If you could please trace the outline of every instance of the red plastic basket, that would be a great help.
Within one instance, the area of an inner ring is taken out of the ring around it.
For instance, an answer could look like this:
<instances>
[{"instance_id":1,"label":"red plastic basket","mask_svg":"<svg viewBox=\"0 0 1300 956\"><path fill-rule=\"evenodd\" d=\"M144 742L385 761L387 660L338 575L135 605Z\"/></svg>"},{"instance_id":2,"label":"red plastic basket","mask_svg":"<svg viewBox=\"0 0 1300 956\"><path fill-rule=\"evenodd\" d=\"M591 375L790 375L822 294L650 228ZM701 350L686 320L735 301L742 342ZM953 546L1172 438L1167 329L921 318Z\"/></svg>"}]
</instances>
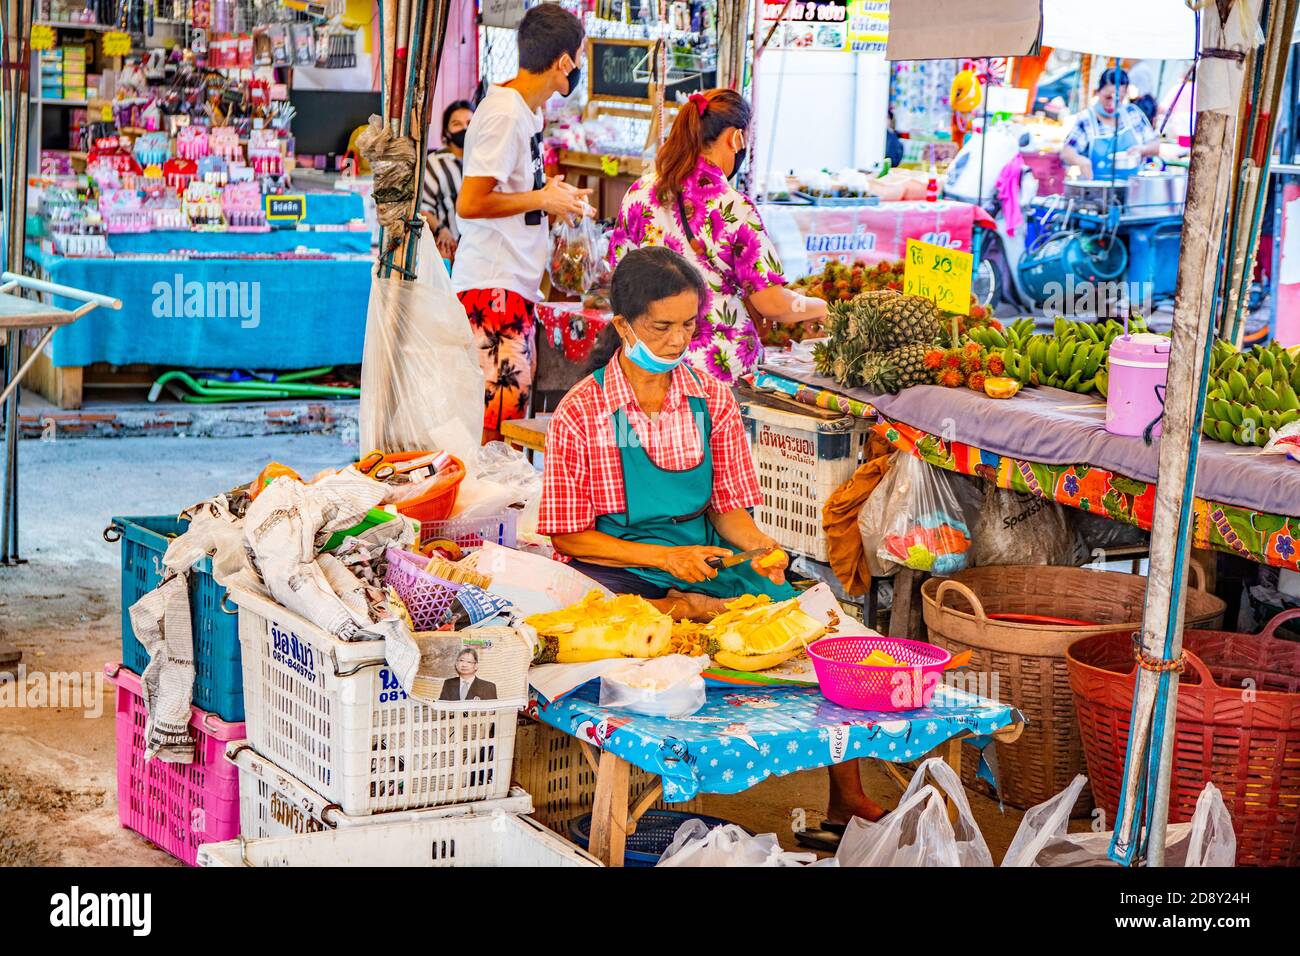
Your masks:
<instances>
[{"instance_id":1,"label":"red plastic basket","mask_svg":"<svg viewBox=\"0 0 1300 956\"><path fill-rule=\"evenodd\" d=\"M928 705L939 683L938 679L926 679L933 675L940 676L951 658L949 651L923 642L872 636L827 637L812 643L808 649L823 695L834 703L853 709L893 712L917 709ZM866 665L858 663L875 649L884 651L905 664L899 666Z\"/></svg>"},{"instance_id":2,"label":"red plastic basket","mask_svg":"<svg viewBox=\"0 0 1300 956\"><path fill-rule=\"evenodd\" d=\"M447 455L450 460L439 472L439 480L433 489L418 497L397 503L396 508L399 513L423 522L442 521L449 517L454 508L460 486L466 475L465 467L462 461L453 455ZM428 455L428 450L385 454L383 462L398 464Z\"/></svg>"},{"instance_id":3,"label":"red plastic basket","mask_svg":"<svg viewBox=\"0 0 1300 956\"><path fill-rule=\"evenodd\" d=\"M1238 844L1237 865L1295 865L1300 862L1300 682L1300 643L1273 637L1279 623L1300 616L1299 609L1276 616L1259 635L1191 629L1183 634L1187 666L1179 681L1169 815L1170 822L1190 821L1205 781L1212 781L1221 791L1232 818ZM1099 804L1113 820L1117 812L1129 733L1136 669L1129 635L1104 634L1077 640L1067 648L1066 660L1091 787Z\"/></svg>"},{"instance_id":4,"label":"red plastic basket","mask_svg":"<svg viewBox=\"0 0 1300 956\"><path fill-rule=\"evenodd\" d=\"M133 830L188 865L195 865L199 844L233 839L240 834L240 810L237 767L223 759L226 742L245 737L245 723L224 722L215 714L193 707L190 725L197 745L193 764L177 764L144 759L147 718L140 677L118 663L105 666L105 677L117 687L116 732L118 807L120 825Z\"/></svg>"}]
</instances>

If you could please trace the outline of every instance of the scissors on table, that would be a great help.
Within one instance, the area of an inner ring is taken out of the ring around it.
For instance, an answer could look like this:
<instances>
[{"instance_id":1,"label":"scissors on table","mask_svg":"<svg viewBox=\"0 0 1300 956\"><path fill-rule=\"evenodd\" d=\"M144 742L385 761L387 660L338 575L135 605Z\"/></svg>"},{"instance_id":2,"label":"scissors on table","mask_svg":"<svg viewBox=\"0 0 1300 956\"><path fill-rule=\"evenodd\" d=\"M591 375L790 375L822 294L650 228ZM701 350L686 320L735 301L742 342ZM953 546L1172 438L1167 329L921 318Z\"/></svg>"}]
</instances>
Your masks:
<instances>
[{"instance_id":1,"label":"scissors on table","mask_svg":"<svg viewBox=\"0 0 1300 956\"><path fill-rule=\"evenodd\" d=\"M376 450L363 457L357 464L357 470L375 480L380 481L387 481L396 476L397 468L391 463L387 461L383 452Z\"/></svg>"}]
</instances>

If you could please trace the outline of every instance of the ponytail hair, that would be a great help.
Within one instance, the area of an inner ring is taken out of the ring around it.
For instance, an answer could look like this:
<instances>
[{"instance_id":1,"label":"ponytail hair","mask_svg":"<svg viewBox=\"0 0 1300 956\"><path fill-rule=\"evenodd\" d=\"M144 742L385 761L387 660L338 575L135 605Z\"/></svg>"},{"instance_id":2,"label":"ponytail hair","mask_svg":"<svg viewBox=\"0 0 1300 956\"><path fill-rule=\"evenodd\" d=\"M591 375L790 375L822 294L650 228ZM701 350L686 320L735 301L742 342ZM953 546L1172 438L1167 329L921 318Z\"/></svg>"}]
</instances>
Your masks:
<instances>
[{"instance_id":1,"label":"ponytail hair","mask_svg":"<svg viewBox=\"0 0 1300 956\"><path fill-rule=\"evenodd\" d=\"M685 180L695 169L702 152L711 145L728 129L748 130L752 117L751 105L738 93L724 87L693 95L687 102L681 104L667 139L657 153L655 199L662 208L670 208L677 200Z\"/></svg>"}]
</instances>

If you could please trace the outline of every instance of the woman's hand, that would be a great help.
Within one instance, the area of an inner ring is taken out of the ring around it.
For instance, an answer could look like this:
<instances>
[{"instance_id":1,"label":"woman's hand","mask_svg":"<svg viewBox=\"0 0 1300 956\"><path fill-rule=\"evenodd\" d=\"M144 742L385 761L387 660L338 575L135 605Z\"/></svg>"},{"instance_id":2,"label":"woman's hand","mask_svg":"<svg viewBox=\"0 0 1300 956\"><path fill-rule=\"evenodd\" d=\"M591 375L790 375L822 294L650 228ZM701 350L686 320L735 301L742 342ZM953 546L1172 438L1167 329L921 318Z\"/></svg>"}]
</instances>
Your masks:
<instances>
[{"instance_id":1,"label":"woman's hand","mask_svg":"<svg viewBox=\"0 0 1300 956\"><path fill-rule=\"evenodd\" d=\"M438 249L443 258L448 259L453 259L458 244L448 228L442 227L436 235L435 240Z\"/></svg>"},{"instance_id":2,"label":"woman's hand","mask_svg":"<svg viewBox=\"0 0 1300 956\"><path fill-rule=\"evenodd\" d=\"M763 316L769 321L781 324L795 324L803 322L820 322L826 318L828 306L827 302L821 299L802 295L782 285L772 285L750 295L747 300Z\"/></svg>"},{"instance_id":3,"label":"woman's hand","mask_svg":"<svg viewBox=\"0 0 1300 956\"><path fill-rule=\"evenodd\" d=\"M750 564L756 574L769 580L778 585L786 583L785 572L789 563L788 555L772 540L771 547L776 555L775 559L772 553L753 559Z\"/></svg>"},{"instance_id":4,"label":"woman's hand","mask_svg":"<svg viewBox=\"0 0 1300 956\"><path fill-rule=\"evenodd\" d=\"M730 556L733 552L724 548L708 546L663 547L658 568L687 583L696 583L717 577L718 571L707 564L708 558Z\"/></svg>"}]
</instances>

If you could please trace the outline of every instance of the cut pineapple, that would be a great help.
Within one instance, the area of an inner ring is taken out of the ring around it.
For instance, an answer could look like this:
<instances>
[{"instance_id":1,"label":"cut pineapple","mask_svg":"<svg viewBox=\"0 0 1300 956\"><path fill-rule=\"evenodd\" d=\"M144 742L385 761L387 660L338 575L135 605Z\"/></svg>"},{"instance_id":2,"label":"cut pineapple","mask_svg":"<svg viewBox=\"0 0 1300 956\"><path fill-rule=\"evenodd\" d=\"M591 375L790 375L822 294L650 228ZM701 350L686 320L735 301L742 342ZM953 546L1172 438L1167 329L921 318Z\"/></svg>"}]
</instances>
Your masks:
<instances>
[{"instance_id":1,"label":"cut pineapple","mask_svg":"<svg viewBox=\"0 0 1300 956\"><path fill-rule=\"evenodd\" d=\"M800 651L806 643L821 635L825 628L801 609L796 598L774 604L767 595L747 595L726 604L727 610L703 626L689 625L691 642L706 646L720 665L729 669L751 671L764 670L778 665Z\"/></svg>"},{"instance_id":2,"label":"cut pineapple","mask_svg":"<svg viewBox=\"0 0 1300 956\"><path fill-rule=\"evenodd\" d=\"M524 622L536 629L544 644L533 663L573 663L623 657L638 658L656 657L667 652L672 634L672 619L635 594L606 598L594 590L578 603L562 610L533 615Z\"/></svg>"}]
</instances>

